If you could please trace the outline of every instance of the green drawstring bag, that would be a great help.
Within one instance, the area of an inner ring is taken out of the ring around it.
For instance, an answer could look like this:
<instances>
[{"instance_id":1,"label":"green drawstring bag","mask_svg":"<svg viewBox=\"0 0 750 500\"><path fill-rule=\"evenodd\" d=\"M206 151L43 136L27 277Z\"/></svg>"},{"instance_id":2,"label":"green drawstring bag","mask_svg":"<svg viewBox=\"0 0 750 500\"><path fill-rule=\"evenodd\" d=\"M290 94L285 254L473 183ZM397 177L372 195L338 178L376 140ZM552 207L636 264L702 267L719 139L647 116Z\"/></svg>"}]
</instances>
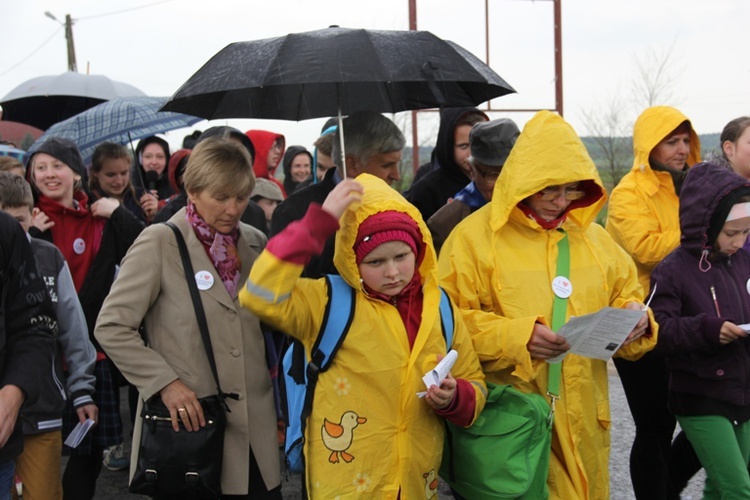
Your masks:
<instances>
[{"instance_id":1,"label":"green drawstring bag","mask_svg":"<svg viewBox=\"0 0 750 500\"><path fill-rule=\"evenodd\" d=\"M445 443L440 475L450 486L464 497L473 500L510 499L520 498L543 499L548 497L547 481L551 444L551 408L547 400L539 394L525 394L508 385L496 385L488 383L488 397L484 409L472 426L465 429L446 422Z\"/></svg>"}]
</instances>

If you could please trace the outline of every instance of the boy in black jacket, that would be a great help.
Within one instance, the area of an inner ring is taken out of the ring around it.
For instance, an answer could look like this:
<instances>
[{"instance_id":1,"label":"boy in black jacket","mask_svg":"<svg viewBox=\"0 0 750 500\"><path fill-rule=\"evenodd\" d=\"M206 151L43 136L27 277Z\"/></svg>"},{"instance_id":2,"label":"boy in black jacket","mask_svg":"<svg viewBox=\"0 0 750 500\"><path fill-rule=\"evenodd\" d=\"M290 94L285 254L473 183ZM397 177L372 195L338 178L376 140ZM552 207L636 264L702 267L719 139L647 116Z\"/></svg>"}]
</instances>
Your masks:
<instances>
[{"instance_id":1,"label":"boy in black jacket","mask_svg":"<svg viewBox=\"0 0 750 500\"><path fill-rule=\"evenodd\" d=\"M62 437L63 411L68 399L76 411L67 413L73 416L73 424L90 419L96 422L98 411L92 397L95 387L94 367L96 352L88 336L87 324L66 262L60 251L51 243L35 238L29 238L39 273L44 281L54 307L58 328L52 369L44 381L40 396L36 402L27 402L22 408L20 417L24 436L24 452L16 459L16 472L23 482L23 494L25 499L32 500L36 499L53 500L62 498L62 486L60 474L63 441ZM21 177L5 172L0 172L0 209L17 219L27 233L32 222L33 198L30 185ZM63 358L67 367L63 375Z\"/></svg>"}]
</instances>

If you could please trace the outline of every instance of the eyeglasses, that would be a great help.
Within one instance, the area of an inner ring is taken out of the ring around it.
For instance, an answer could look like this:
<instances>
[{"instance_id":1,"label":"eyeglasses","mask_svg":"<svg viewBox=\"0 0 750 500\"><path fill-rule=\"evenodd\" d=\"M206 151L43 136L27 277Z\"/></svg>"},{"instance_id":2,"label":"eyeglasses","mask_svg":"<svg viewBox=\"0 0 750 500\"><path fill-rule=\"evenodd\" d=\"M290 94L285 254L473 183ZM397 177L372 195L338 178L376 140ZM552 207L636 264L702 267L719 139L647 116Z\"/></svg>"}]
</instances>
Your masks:
<instances>
[{"instance_id":1,"label":"eyeglasses","mask_svg":"<svg viewBox=\"0 0 750 500\"><path fill-rule=\"evenodd\" d=\"M545 201L554 201L563 196L568 201L578 200L584 197L586 193L576 188L565 188L558 186L554 186L543 189L535 195Z\"/></svg>"}]
</instances>

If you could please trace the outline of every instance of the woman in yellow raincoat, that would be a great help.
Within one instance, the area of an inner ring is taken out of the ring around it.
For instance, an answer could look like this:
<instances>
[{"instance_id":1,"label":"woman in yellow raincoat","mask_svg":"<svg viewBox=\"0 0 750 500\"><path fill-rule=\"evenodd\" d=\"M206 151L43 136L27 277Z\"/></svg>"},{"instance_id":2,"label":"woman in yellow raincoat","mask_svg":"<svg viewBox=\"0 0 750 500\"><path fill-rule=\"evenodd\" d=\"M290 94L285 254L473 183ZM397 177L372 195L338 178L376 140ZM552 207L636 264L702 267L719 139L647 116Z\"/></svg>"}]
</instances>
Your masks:
<instances>
[{"instance_id":1,"label":"woman in yellow raincoat","mask_svg":"<svg viewBox=\"0 0 750 500\"><path fill-rule=\"evenodd\" d=\"M643 291L648 291L651 272L680 242L680 231L678 210L680 189L688 168L700 161L700 141L688 118L677 109L667 106L656 106L645 109L635 122L633 133L634 160L632 169L613 190L609 201L606 228L613 238L635 261ZM636 500L677 499L690 478L701 467L691 446L683 432L672 442L676 421L667 406L668 392L668 372L658 348L634 363L624 359L616 359L615 364L621 379L635 425L636 431L630 457L630 471Z\"/></svg>"},{"instance_id":2,"label":"woman in yellow raincoat","mask_svg":"<svg viewBox=\"0 0 750 500\"><path fill-rule=\"evenodd\" d=\"M483 374L467 330L456 309L452 348L458 352L448 389L432 385L424 399L416 395L426 387L421 377L434 368L447 349L439 312L440 292L437 282L436 258L429 231L416 208L380 179L364 173L355 180L344 180L329 194L323 206L312 204L304 218L290 225L271 240L254 265L239 301L276 329L292 334L304 344L308 360L322 323L328 294L326 278L316 279L299 278L305 264L316 252L320 252L327 238L336 231L334 262L342 277L355 291L354 311L349 330L329 369L319 375L311 415L306 424L304 452L307 494L312 498L329 499L337 498L420 499L436 497L445 418L458 425L469 426L484 407L486 392ZM406 240L415 244L390 256L378 252L389 244L403 245ZM411 272L395 273L407 262ZM348 199L347 208L342 208L341 199Z\"/></svg>"},{"instance_id":3,"label":"woman in yellow raincoat","mask_svg":"<svg viewBox=\"0 0 750 500\"><path fill-rule=\"evenodd\" d=\"M566 340L550 331L554 294L552 285L557 275L558 242L567 234L570 248L570 266L567 308L567 317L593 313L606 306L636 309L642 308L643 295L632 260L594 220L607 198L594 164L576 133L560 116L542 110L526 124L513 149L496 184L492 201L455 227L441 251L439 265L441 283L461 311L488 381L511 385L525 392L546 395L548 366L545 360L569 350ZM610 418L606 361L567 354L562 362L560 396L556 408L548 484L552 499L605 499L609 497L609 436ZM635 359L654 346L658 327L644 316L615 355Z\"/></svg>"}]
</instances>

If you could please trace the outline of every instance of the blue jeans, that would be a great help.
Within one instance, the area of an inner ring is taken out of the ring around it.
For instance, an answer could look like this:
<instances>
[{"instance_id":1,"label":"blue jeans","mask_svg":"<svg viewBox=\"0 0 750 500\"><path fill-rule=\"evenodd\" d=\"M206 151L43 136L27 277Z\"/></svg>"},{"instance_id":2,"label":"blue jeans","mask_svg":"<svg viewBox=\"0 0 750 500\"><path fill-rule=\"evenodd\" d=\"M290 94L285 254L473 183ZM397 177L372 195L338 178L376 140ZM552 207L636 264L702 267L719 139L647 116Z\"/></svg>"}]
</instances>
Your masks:
<instances>
[{"instance_id":1,"label":"blue jeans","mask_svg":"<svg viewBox=\"0 0 750 500\"><path fill-rule=\"evenodd\" d=\"M15 464L15 460L9 460L0 464L0 500L10 500L11 490L14 486Z\"/></svg>"}]
</instances>

